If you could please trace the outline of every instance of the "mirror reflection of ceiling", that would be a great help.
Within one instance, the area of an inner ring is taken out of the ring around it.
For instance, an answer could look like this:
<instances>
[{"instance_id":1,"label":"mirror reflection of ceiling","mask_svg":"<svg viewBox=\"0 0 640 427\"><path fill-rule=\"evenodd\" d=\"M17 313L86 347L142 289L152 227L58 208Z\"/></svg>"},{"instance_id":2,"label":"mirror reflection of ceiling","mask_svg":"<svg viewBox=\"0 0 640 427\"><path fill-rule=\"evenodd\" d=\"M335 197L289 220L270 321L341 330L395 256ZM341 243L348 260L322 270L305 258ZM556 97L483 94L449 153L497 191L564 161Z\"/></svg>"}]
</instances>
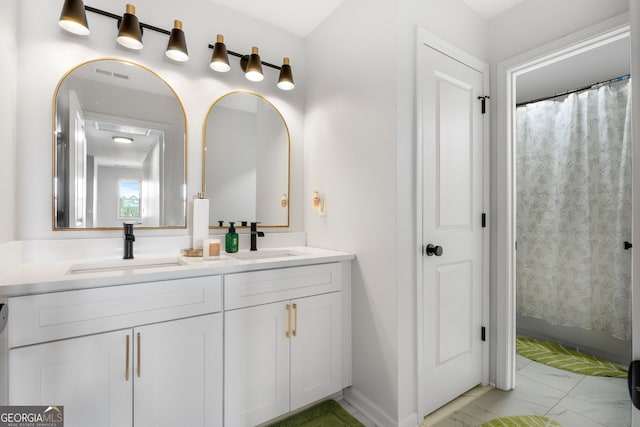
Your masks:
<instances>
[{"instance_id":1,"label":"mirror reflection of ceiling","mask_svg":"<svg viewBox=\"0 0 640 427\"><path fill-rule=\"evenodd\" d=\"M117 167L140 167L147 155L160 140L165 124L144 120L137 120L114 116L112 108L100 99L92 95L96 92L91 89L99 86L126 89L132 96L122 102L128 102L132 99L142 99L146 94L157 95L172 99L172 94L168 93L166 84L160 79L149 78L149 71L124 61L95 61L78 68L67 78L74 81L74 87L78 88L79 99L84 112L87 141L87 154L94 156L99 164ZM134 144L115 144L112 138L120 136L131 138Z\"/></svg>"},{"instance_id":2,"label":"mirror reflection of ceiling","mask_svg":"<svg viewBox=\"0 0 640 427\"><path fill-rule=\"evenodd\" d=\"M112 120L101 118L92 119L88 112L85 116L84 127L87 139L87 155L93 156L97 164L114 167L141 167L146 157L160 141L163 131L140 126L127 126L122 124L122 117L117 124L116 119ZM131 139L136 143L128 144L114 143L113 137L123 136Z\"/></svg>"},{"instance_id":3,"label":"mirror reflection of ceiling","mask_svg":"<svg viewBox=\"0 0 640 427\"><path fill-rule=\"evenodd\" d=\"M149 71L134 64L125 61L109 60L93 61L73 70L73 78L87 80L93 82L130 89L134 87L137 91L150 93L167 96L167 85L160 79L153 79L149 78Z\"/></svg>"},{"instance_id":4,"label":"mirror reflection of ceiling","mask_svg":"<svg viewBox=\"0 0 640 427\"><path fill-rule=\"evenodd\" d=\"M584 87L599 82L626 75L630 73L630 40L628 36L612 42L523 74L517 77L516 103L552 96L556 94Z\"/></svg>"}]
</instances>

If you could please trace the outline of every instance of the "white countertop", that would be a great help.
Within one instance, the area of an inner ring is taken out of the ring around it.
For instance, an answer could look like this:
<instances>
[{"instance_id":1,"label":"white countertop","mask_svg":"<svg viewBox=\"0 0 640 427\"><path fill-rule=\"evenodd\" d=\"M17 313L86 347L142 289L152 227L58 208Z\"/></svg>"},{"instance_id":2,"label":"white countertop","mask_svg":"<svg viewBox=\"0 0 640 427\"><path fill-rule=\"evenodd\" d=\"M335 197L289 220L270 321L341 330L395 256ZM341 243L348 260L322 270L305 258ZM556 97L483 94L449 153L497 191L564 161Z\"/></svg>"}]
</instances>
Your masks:
<instances>
[{"instance_id":1,"label":"white countertop","mask_svg":"<svg viewBox=\"0 0 640 427\"><path fill-rule=\"evenodd\" d=\"M84 258L75 261L41 262L33 262L21 263L0 273L0 299L15 296L101 287L165 280L233 273L239 272L345 261L354 259L354 254L343 252L302 246L259 250L258 253L289 251L296 255L250 260L240 260L223 253L218 260L209 260L198 257L185 257L170 253L160 256L138 256L132 261L130 267L105 271L71 272L74 267L97 264L102 265L128 263L120 257ZM181 265L136 268L135 265L157 260L177 260ZM249 251L240 251L241 255Z\"/></svg>"}]
</instances>

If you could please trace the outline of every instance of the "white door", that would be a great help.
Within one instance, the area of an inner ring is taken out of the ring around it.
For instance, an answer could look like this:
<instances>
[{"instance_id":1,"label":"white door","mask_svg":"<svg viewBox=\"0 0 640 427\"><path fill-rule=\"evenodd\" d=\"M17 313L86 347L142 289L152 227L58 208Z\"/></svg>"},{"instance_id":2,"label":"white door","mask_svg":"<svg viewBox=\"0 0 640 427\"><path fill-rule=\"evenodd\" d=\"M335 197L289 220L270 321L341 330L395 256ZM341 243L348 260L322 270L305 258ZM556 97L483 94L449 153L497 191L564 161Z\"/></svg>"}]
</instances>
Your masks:
<instances>
[{"instance_id":1,"label":"white door","mask_svg":"<svg viewBox=\"0 0 640 427\"><path fill-rule=\"evenodd\" d=\"M422 125L421 147L422 151L422 223L422 241L424 253L422 258L423 316L423 409L429 413L482 382L481 324L482 317L483 245L482 230L484 162L484 135L480 96L484 95L482 73L426 45L419 48Z\"/></svg>"},{"instance_id":2,"label":"white door","mask_svg":"<svg viewBox=\"0 0 640 427\"><path fill-rule=\"evenodd\" d=\"M342 292L335 292L328 294L299 299L292 301L292 330L294 334L291 339L291 410L297 409L305 405L342 390Z\"/></svg>"},{"instance_id":3,"label":"white door","mask_svg":"<svg viewBox=\"0 0 640 427\"><path fill-rule=\"evenodd\" d=\"M222 425L222 337L222 314L218 313L139 327L134 329L134 357L133 372L135 384L134 389L134 427L168 427L179 426L202 427L213 427Z\"/></svg>"},{"instance_id":4,"label":"white door","mask_svg":"<svg viewBox=\"0 0 640 427\"><path fill-rule=\"evenodd\" d=\"M225 312L224 352L225 356L224 375L224 409L225 425L239 427L256 425L283 414L289 410L289 398L290 336L291 326L289 322L291 306L290 302L280 302Z\"/></svg>"},{"instance_id":5,"label":"white door","mask_svg":"<svg viewBox=\"0 0 640 427\"><path fill-rule=\"evenodd\" d=\"M10 376L10 405L55 405L64 406L65 427L121 427L132 426L132 358L131 329L36 345L10 350ZM128 376L126 370L129 365Z\"/></svg>"}]
</instances>

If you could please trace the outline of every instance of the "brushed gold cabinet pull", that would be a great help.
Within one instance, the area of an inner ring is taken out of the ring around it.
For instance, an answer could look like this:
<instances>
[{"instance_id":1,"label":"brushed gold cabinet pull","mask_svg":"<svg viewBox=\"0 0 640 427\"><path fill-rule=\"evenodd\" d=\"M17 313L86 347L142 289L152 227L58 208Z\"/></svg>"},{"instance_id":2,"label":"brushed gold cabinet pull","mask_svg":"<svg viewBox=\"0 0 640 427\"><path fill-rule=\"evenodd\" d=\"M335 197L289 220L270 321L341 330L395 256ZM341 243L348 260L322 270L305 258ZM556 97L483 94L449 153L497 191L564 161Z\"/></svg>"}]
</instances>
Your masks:
<instances>
[{"instance_id":1,"label":"brushed gold cabinet pull","mask_svg":"<svg viewBox=\"0 0 640 427\"><path fill-rule=\"evenodd\" d=\"M141 338L140 337L140 333L137 333L137 377L140 377L141 373L141 347L140 342Z\"/></svg>"},{"instance_id":2,"label":"brushed gold cabinet pull","mask_svg":"<svg viewBox=\"0 0 640 427\"><path fill-rule=\"evenodd\" d=\"M125 368L125 380L129 382L129 364L130 344L130 339L129 335L126 335L126 347Z\"/></svg>"},{"instance_id":3,"label":"brushed gold cabinet pull","mask_svg":"<svg viewBox=\"0 0 640 427\"><path fill-rule=\"evenodd\" d=\"M298 317L297 304L294 303L293 305L294 315L294 328L292 334L293 336L297 336L298 322Z\"/></svg>"},{"instance_id":4,"label":"brushed gold cabinet pull","mask_svg":"<svg viewBox=\"0 0 640 427\"><path fill-rule=\"evenodd\" d=\"M289 338L291 337L291 305L289 304L286 305L287 313L287 326L286 337Z\"/></svg>"}]
</instances>

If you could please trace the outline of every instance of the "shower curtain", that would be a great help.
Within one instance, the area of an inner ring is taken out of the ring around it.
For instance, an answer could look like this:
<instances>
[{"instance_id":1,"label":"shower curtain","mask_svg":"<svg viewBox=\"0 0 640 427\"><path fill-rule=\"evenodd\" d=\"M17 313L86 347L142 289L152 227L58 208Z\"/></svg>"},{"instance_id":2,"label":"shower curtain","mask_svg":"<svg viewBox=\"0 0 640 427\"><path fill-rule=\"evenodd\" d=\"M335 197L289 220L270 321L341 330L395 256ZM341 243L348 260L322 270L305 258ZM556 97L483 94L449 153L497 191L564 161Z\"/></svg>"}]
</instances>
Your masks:
<instances>
[{"instance_id":1,"label":"shower curtain","mask_svg":"<svg viewBox=\"0 0 640 427\"><path fill-rule=\"evenodd\" d=\"M543 319L553 325L569 326L609 333L616 338L629 339L631 332L631 252L623 248L623 241L631 241L631 111L630 80L572 94L562 99L542 101L517 108L516 155L517 205L517 311L519 315Z\"/></svg>"}]
</instances>

